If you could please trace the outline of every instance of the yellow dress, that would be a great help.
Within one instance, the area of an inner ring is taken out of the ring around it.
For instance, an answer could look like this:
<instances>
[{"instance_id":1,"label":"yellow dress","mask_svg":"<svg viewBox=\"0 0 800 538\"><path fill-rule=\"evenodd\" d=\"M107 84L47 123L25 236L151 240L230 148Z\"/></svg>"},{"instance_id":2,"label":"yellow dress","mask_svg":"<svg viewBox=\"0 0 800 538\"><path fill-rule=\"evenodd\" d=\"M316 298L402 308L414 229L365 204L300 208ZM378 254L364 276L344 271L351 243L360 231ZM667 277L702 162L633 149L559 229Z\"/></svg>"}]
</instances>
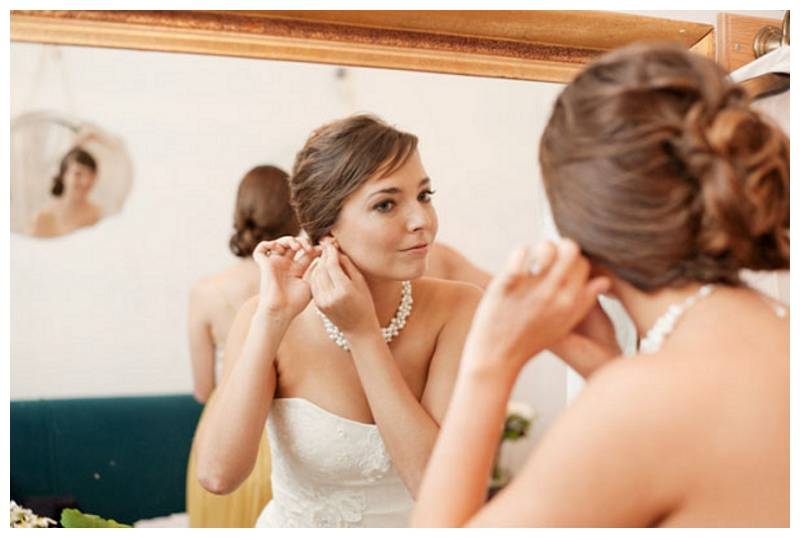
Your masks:
<instances>
[{"instance_id":1,"label":"yellow dress","mask_svg":"<svg viewBox=\"0 0 800 538\"><path fill-rule=\"evenodd\" d=\"M222 528L237 527L252 528L261 512L272 496L270 477L271 469L266 427L262 435L254 468L249 477L233 492L227 495L216 495L205 490L200 484L196 475L196 451L193 443L188 464L186 488L186 501L190 528ZM212 394L201 416L201 420L213 398Z\"/></svg>"}]
</instances>

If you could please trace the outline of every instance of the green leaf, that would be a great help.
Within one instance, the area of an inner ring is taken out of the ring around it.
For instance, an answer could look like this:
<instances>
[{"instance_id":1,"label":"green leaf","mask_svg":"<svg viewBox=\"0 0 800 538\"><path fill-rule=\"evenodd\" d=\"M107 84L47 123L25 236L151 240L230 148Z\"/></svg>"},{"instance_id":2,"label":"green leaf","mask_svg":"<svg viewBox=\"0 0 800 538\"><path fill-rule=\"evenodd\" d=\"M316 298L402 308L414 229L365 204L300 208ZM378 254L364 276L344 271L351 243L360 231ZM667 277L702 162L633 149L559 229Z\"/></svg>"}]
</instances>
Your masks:
<instances>
[{"instance_id":1,"label":"green leaf","mask_svg":"<svg viewBox=\"0 0 800 538\"><path fill-rule=\"evenodd\" d=\"M112 519L105 519L99 516L90 514L84 514L79 510L71 508L67 508L62 511L60 521L61 525L65 528L130 528L130 525L121 524Z\"/></svg>"}]
</instances>

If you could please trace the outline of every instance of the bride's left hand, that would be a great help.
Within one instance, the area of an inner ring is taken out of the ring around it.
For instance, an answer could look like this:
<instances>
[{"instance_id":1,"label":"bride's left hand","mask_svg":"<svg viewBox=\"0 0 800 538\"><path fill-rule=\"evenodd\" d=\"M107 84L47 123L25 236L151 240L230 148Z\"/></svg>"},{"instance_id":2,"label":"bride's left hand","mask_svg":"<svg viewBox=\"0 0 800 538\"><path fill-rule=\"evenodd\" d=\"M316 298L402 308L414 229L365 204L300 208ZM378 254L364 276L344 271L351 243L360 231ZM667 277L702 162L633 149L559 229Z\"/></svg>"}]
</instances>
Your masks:
<instances>
[{"instance_id":1,"label":"bride's left hand","mask_svg":"<svg viewBox=\"0 0 800 538\"><path fill-rule=\"evenodd\" d=\"M596 302L598 294L607 290L610 284L608 277L590 278L590 264L573 240L562 239L557 247L548 242L541 244L536 259L539 270L535 274L530 271L531 260L528 248L517 249L510 257L505 268L490 283L475 314L466 343L462 367L480 372L495 372L513 379L527 360L567 335L587 314Z\"/></svg>"},{"instance_id":2,"label":"bride's left hand","mask_svg":"<svg viewBox=\"0 0 800 538\"><path fill-rule=\"evenodd\" d=\"M322 254L315 266L309 273L308 279L315 304L346 336L380 329L370 291L363 276L350 259L340 251L331 238L325 238L320 241Z\"/></svg>"},{"instance_id":3,"label":"bride's left hand","mask_svg":"<svg viewBox=\"0 0 800 538\"><path fill-rule=\"evenodd\" d=\"M622 350L618 344L613 323L597 301L583 320L566 336L550 345L549 349L563 360L583 377L587 378L603 367L622 356Z\"/></svg>"}]
</instances>

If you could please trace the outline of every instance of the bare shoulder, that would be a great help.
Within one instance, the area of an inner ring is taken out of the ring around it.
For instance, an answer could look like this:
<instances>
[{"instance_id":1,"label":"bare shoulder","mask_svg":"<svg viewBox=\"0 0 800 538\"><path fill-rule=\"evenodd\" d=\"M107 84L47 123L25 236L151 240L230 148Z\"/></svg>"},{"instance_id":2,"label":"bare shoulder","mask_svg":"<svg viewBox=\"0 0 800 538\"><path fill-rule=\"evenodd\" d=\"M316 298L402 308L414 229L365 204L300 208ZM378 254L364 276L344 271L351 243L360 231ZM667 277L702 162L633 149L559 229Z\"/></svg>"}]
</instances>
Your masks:
<instances>
[{"instance_id":1,"label":"bare shoulder","mask_svg":"<svg viewBox=\"0 0 800 538\"><path fill-rule=\"evenodd\" d=\"M414 281L415 293L419 296L423 296L428 300L435 303L437 307L449 309L461 307L469 307L474 308L480 300L482 296L483 290L476 285L460 281L447 280L431 277L422 277Z\"/></svg>"},{"instance_id":2,"label":"bare shoulder","mask_svg":"<svg viewBox=\"0 0 800 538\"><path fill-rule=\"evenodd\" d=\"M198 308L207 311L219 310L222 299L219 292L220 286L224 284L223 272L211 275L202 277L196 280L192 285L190 289L190 301L194 308Z\"/></svg>"},{"instance_id":3,"label":"bare shoulder","mask_svg":"<svg viewBox=\"0 0 800 538\"><path fill-rule=\"evenodd\" d=\"M670 357L635 356L617 360L603 368L592 376L576 402L576 410L625 429L628 436L662 438L665 434L675 436L696 422L697 415L702 412L703 400L709 396L703 390L704 383L687 372Z\"/></svg>"},{"instance_id":4,"label":"bare shoulder","mask_svg":"<svg viewBox=\"0 0 800 538\"><path fill-rule=\"evenodd\" d=\"M589 379L584 392L590 394L597 393L602 394L613 393L620 394L619 398L624 399L630 398L663 386L665 390L668 382L664 376L665 370L660 361L655 361L646 356L632 356L615 360L601 369Z\"/></svg>"},{"instance_id":5,"label":"bare shoulder","mask_svg":"<svg viewBox=\"0 0 800 538\"><path fill-rule=\"evenodd\" d=\"M89 202L89 208L87 212L87 223L90 225L96 224L103 216L103 212L101 207L93 202Z\"/></svg>"},{"instance_id":6,"label":"bare shoulder","mask_svg":"<svg viewBox=\"0 0 800 538\"><path fill-rule=\"evenodd\" d=\"M212 284L212 276L206 276L198 279L193 283L190 289L190 296L192 301L206 303L209 297Z\"/></svg>"},{"instance_id":7,"label":"bare shoulder","mask_svg":"<svg viewBox=\"0 0 800 538\"><path fill-rule=\"evenodd\" d=\"M42 209L35 214L31 222L31 233L34 235L48 236L54 233L57 227L57 222L54 214L48 209Z\"/></svg>"}]
</instances>

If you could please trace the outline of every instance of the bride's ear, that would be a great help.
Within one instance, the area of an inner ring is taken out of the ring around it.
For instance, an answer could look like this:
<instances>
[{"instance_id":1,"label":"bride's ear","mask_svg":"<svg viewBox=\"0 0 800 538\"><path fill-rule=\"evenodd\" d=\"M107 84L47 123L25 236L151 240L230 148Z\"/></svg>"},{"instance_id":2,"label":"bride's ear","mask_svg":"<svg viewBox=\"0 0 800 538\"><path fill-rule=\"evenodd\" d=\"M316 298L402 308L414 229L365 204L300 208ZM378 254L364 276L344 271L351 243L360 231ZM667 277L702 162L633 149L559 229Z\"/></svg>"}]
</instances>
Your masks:
<instances>
[{"instance_id":1,"label":"bride's ear","mask_svg":"<svg viewBox=\"0 0 800 538\"><path fill-rule=\"evenodd\" d=\"M341 247L334 233L335 232L330 231L325 237L330 239L335 247L341 251Z\"/></svg>"},{"instance_id":2,"label":"bride's ear","mask_svg":"<svg viewBox=\"0 0 800 538\"><path fill-rule=\"evenodd\" d=\"M611 283L611 287L603 295L608 295L615 296L614 292L615 286L617 279L614 274L610 271L604 266L595 262L590 262L590 267L589 280L593 279L597 277L604 276L610 279Z\"/></svg>"}]
</instances>

